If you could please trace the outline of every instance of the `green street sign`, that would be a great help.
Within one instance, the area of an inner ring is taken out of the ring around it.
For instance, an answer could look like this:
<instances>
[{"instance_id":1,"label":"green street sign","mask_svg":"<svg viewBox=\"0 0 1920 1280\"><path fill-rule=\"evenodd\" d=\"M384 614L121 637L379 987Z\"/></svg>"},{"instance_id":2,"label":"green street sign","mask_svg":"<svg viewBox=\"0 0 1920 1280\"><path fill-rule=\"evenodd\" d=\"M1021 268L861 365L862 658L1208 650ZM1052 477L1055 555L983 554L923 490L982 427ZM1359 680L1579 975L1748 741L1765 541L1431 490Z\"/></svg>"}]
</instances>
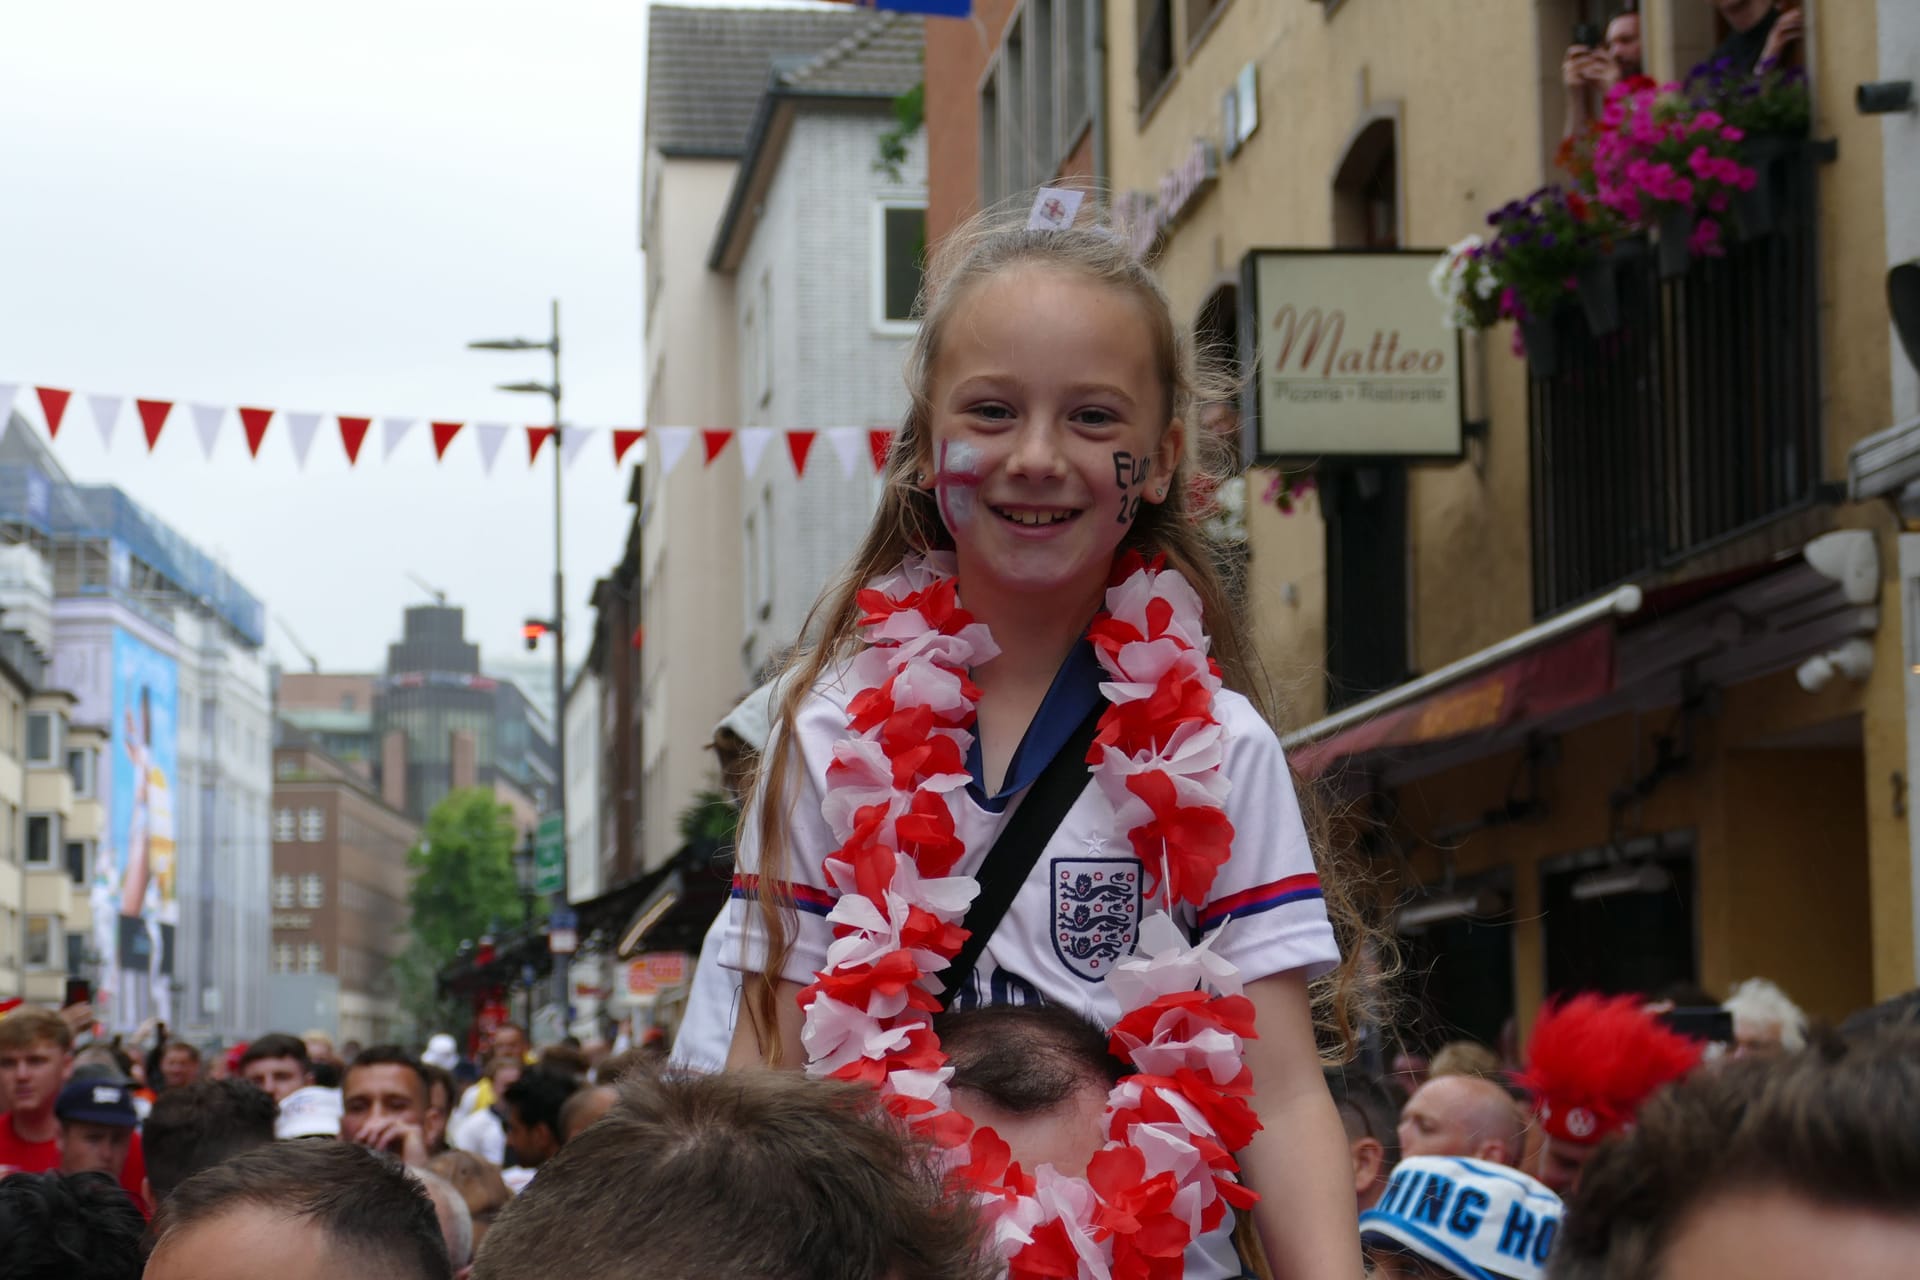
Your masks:
<instances>
[{"instance_id":1,"label":"green street sign","mask_svg":"<svg viewBox=\"0 0 1920 1280\"><path fill-rule=\"evenodd\" d=\"M536 828L534 892L542 896L562 892L565 880L565 849L564 828L559 814L542 815Z\"/></svg>"}]
</instances>

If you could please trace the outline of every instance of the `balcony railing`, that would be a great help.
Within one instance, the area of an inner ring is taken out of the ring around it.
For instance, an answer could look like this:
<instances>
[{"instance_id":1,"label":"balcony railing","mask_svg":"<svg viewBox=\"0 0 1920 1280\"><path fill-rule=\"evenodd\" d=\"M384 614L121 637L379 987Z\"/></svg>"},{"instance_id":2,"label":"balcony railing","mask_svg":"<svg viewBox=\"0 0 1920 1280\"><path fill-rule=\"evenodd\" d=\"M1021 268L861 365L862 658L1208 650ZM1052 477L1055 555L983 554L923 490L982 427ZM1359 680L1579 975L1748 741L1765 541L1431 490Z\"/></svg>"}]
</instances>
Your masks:
<instances>
[{"instance_id":1,"label":"balcony railing","mask_svg":"<svg viewBox=\"0 0 1920 1280\"><path fill-rule=\"evenodd\" d=\"M1564 309L1552 319L1551 349L1530 357L1533 599L1536 615L1548 615L1635 577L1661 570L1816 501L1821 483L1814 157L1804 146L1776 162L1776 230L1727 247L1725 258L1694 259L1677 278L1663 279L1655 254L1645 244L1629 245L1615 260L1619 326L1599 337L1581 308Z\"/></svg>"}]
</instances>

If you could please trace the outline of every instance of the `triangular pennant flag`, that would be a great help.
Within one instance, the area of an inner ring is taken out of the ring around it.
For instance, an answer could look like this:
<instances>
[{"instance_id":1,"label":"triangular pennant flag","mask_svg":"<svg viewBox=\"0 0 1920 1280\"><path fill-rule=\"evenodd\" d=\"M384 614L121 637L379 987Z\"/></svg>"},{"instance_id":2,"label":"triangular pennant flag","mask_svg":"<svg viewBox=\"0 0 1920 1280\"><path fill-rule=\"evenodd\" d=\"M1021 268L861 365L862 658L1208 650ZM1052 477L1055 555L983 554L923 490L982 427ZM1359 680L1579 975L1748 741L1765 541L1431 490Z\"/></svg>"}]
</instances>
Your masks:
<instances>
[{"instance_id":1,"label":"triangular pennant flag","mask_svg":"<svg viewBox=\"0 0 1920 1280\"><path fill-rule=\"evenodd\" d=\"M528 425L526 429L528 440L530 465L537 461L538 455L548 439L552 437L555 429L550 426L534 426Z\"/></svg>"},{"instance_id":2,"label":"triangular pennant flag","mask_svg":"<svg viewBox=\"0 0 1920 1280\"><path fill-rule=\"evenodd\" d=\"M389 460L398 445L416 424L417 419L396 417L381 418L381 424L383 439L383 460Z\"/></svg>"},{"instance_id":3,"label":"triangular pennant flag","mask_svg":"<svg viewBox=\"0 0 1920 1280\"><path fill-rule=\"evenodd\" d=\"M804 478L808 457L819 433L812 430L789 430L785 435L796 478Z\"/></svg>"},{"instance_id":4,"label":"triangular pennant flag","mask_svg":"<svg viewBox=\"0 0 1920 1280\"><path fill-rule=\"evenodd\" d=\"M593 436L598 432L597 428L575 426L566 428L561 435L562 462L569 469Z\"/></svg>"},{"instance_id":5,"label":"triangular pennant flag","mask_svg":"<svg viewBox=\"0 0 1920 1280\"><path fill-rule=\"evenodd\" d=\"M436 459L443 459L447 448L462 429L465 424L460 422L449 422L435 421L430 424L433 437Z\"/></svg>"},{"instance_id":6,"label":"triangular pennant flag","mask_svg":"<svg viewBox=\"0 0 1920 1280\"><path fill-rule=\"evenodd\" d=\"M336 416L344 450L352 467L356 462L372 423L371 418L359 417Z\"/></svg>"},{"instance_id":7,"label":"triangular pennant flag","mask_svg":"<svg viewBox=\"0 0 1920 1280\"><path fill-rule=\"evenodd\" d=\"M757 471L765 451L770 444L774 433L771 428L741 428L738 434L744 476L751 478Z\"/></svg>"},{"instance_id":8,"label":"triangular pennant flag","mask_svg":"<svg viewBox=\"0 0 1920 1280\"><path fill-rule=\"evenodd\" d=\"M612 446L616 467L622 463L626 454L645 434L644 429L624 429L616 428L611 431Z\"/></svg>"},{"instance_id":9,"label":"triangular pennant flag","mask_svg":"<svg viewBox=\"0 0 1920 1280\"><path fill-rule=\"evenodd\" d=\"M226 407L195 403L191 407L195 431L202 448L204 457L210 459L226 411Z\"/></svg>"},{"instance_id":10,"label":"triangular pennant flag","mask_svg":"<svg viewBox=\"0 0 1920 1280\"><path fill-rule=\"evenodd\" d=\"M283 412L298 467L304 468L322 418L321 413Z\"/></svg>"},{"instance_id":11,"label":"triangular pennant flag","mask_svg":"<svg viewBox=\"0 0 1920 1280\"><path fill-rule=\"evenodd\" d=\"M476 436L484 472L490 475L500 450L509 432L508 425L493 423L480 423L475 426Z\"/></svg>"},{"instance_id":12,"label":"triangular pennant flag","mask_svg":"<svg viewBox=\"0 0 1920 1280\"><path fill-rule=\"evenodd\" d=\"M100 433L103 444L110 446L113 435L123 402L123 396L91 395L87 399Z\"/></svg>"},{"instance_id":13,"label":"triangular pennant flag","mask_svg":"<svg viewBox=\"0 0 1920 1280\"><path fill-rule=\"evenodd\" d=\"M653 429L651 434L659 446L660 458L658 475L663 479L671 472L691 445L694 432L693 428L679 427Z\"/></svg>"},{"instance_id":14,"label":"triangular pennant flag","mask_svg":"<svg viewBox=\"0 0 1920 1280\"><path fill-rule=\"evenodd\" d=\"M72 393L70 391L49 387L36 387L36 392L44 414L50 438L57 438L60 427Z\"/></svg>"},{"instance_id":15,"label":"triangular pennant flag","mask_svg":"<svg viewBox=\"0 0 1920 1280\"><path fill-rule=\"evenodd\" d=\"M150 453L152 453L173 406L173 402L144 399L136 399L136 407L141 420Z\"/></svg>"},{"instance_id":16,"label":"triangular pennant flag","mask_svg":"<svg viewBox=\"0 0 1920 1280\"><path fill-rule=\"evenodd\" d=\"M237 411L241 422L251 456L257 458L262 441L271 421L274 411L270 409L251 407L240 407Z\"/></svg>"},{"instance_id":17,"label":"triangular pennant flag","mask_svg":"<svg viewBox=\"0 0 1920 1280\"><path fill-rule=\"evenodd\" d=\"M706 466L711 466L734 434L731 430L702 429L701 433L705 455Z\"/></svg>"},{"instance_id":18,"label":"triangular pennant flag","mask_svg":"<svg viewBox=\"0 0 1920 1280\"><path fill-rule=\"evenodd\" d=\"M870 458L868 443L859 427L829 428L825 433L840 459L845 476L851 478L856 475L861 466L868 463Z\"/></svg>"},{"instance_id":19,"label":"triangular pennant flag","mask_svg":"<svg viewBox=\"0 0 1920 1280\"><path fill-rule=\"evenodd\" d=\"M19 384L11 383L0 383L0 434L3 434L7 423L10 419L12 408L19 390Z\"/></svg>"},{"instance_id":20,"label":"triangular pennant flag","mask_svg":"<svg viewBox=\"0 0 1920 1280\"><path fill-rule=\"evenodd\" d=\"M894 433L891 429L874 429L868 431L868 441L875 473L882 473L886 470L887 458Z\"/></svg>"}]
</instances>

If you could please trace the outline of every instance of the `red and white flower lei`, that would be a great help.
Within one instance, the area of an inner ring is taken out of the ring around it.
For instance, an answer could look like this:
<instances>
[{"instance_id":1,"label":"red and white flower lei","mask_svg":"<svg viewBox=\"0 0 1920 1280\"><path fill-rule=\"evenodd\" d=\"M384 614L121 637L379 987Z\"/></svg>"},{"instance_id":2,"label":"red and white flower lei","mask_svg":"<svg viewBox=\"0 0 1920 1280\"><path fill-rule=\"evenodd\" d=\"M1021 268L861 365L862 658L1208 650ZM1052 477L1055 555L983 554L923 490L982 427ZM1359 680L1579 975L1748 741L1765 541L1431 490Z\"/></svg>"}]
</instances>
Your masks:
<instances>
[{"instance_id":1,"label":"red and white flower lei","mask_svg":"<svg viewBox=\"0 0 1920 1280\"><path fill-rule=\"evenodd\" d=\"M1256 1033L1236 968L1211 950L1219 931L1195 946L1168 912L1176 901L1201 905L1229 852L1233 829L1224 812L1223 731L1212 713L1221 673L1209 657L1200 600L1177 572L1124 555L1089 636L1109 680L1100 687L1108 700L1089 759L1096 788L1147 871L1149 894L1164 904L1140 926L1138 952L1107 975L1123 1014L1111 1032L1111 1050L1135 1068L1108 1096L1106 1142L1082 1179L1014 1164L1005 1141L950 1108L948 1062L930 1025L937 979L968 936L961 922L980 885L953 871L966 850L955 829L979 694L967 672L999 653L985 627L960 607L950 555L914 556L858 594L864 647L851 661L850 738L837 744L827 775L823 814L840 846L825 859L827 881L837 893L827 965L800 997L809 1074L869 1083L892 1111L949 1152L956 1176L977 1195L1010 1277L1178 1277L1186 1245L1258 1197L1238 1181L1234 1153L1259 1129L1242 1042Z\"/></svg>"}]
</instances>

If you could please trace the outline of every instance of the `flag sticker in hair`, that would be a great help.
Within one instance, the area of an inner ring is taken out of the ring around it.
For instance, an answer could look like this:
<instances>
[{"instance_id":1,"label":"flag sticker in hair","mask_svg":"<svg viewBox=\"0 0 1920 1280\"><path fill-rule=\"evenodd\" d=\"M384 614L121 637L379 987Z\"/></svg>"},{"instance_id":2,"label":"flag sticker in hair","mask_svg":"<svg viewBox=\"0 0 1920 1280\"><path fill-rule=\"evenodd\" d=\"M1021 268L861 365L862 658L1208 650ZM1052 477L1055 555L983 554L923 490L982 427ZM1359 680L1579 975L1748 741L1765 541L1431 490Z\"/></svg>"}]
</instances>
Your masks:
<instances>
[{"instance_id":1,"label":"flag sticker in hair","mask_svg":"<svg viewBox=\"0 0 1920 1280\"><path fill-rule=\"evenodd\" d=\"M1085 194L1075 189L1044 187L1038 191L1027 225L1029 230L1064 230L1071 229Z\"/></svg>"}]
</instances>

